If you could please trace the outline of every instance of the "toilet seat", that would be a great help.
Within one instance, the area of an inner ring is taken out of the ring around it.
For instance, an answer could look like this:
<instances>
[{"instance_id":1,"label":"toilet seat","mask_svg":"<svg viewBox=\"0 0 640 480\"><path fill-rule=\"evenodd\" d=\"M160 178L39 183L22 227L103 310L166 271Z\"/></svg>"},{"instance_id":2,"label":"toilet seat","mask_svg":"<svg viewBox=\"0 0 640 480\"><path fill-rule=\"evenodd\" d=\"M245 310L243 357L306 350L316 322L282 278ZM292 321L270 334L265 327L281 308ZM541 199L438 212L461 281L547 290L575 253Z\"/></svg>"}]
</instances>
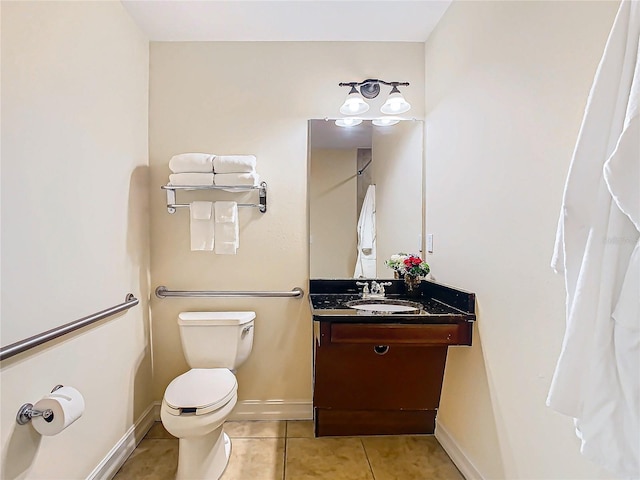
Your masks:
<instances>
[{"instance_id":1,"label":"toilet seat","mask_svg":"<svg viewBox=\"0 0 640 480\"><path fill-rule=\"evenodd\" d=\"M223 368L215 368L213 369L193 369L175 378L168 386L164 395L164 401L168 413L178 416L184 414L204 415L219 409L233 399L237 391L237 380L230 370Z\"/></svg>"}]
</instances>

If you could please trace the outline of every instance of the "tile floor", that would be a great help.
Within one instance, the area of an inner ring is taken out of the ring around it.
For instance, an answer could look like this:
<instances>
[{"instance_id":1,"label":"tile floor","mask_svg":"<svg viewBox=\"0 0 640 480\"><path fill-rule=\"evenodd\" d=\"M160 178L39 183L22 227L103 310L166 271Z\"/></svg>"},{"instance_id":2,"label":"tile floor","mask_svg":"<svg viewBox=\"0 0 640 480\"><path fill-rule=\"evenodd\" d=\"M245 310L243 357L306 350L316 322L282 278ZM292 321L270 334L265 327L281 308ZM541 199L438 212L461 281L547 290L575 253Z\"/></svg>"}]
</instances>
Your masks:
<instances>
[{"instance_id":1,"label":"tile floor","mask_svg":"<svg viewBox=\"0 0 640 480\"><path fill-rule=\"evenodd\" d=\"M396 436L330 437L314 438L312 421L271 421L249 422L225 422L225 430L232 440L232 455L226 470L221 480L305 480L316 479L339 480L464 480L462 476L445 452L433 436ZM178 440L167 433L158 421L148 433L116 475L113 480L174 480L177 466Z\"/></svg>"}]
</instances>

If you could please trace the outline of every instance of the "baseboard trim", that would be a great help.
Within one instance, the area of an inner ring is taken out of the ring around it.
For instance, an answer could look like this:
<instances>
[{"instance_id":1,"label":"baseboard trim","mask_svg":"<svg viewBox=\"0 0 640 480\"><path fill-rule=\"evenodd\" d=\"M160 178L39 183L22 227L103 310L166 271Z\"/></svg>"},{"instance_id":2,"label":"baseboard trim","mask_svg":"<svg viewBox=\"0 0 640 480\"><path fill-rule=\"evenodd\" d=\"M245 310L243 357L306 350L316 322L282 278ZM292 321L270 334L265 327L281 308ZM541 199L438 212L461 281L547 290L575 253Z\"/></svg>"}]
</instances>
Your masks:
<instances>
[{"instance_id":1,"label":"baseboard trim","mask_svg":"<svg viewBox=\"0 0 640 480\"><path fill-rule=\"evenodd\" d=\"M301 400L239 400L229 418L229 420L308 420L313 419L313 407L311 401Z\"/></svg>"},{"instance_id":2,"label":"baseboard trim","mask_svg":"<svg viewBox=\"0 0 640 480\"><path fill-rule=\"evenodd\" d=\"M451 435L449 431L441 424L437 422L435 433L436 438L456 466L460 471L466 480L484 480L484 478L474 464L464 452L460 446Z\"/></svg>"},{"instance_id":3,"label":"baseboard trim","mask_svg":"<svg viewBox=\"0 0 640 480\"><path fill-rule=\"evenodd\" d=\"M161 407L162 401L158 401L153 404L153 413L155 421L161 422Z\"/></svg>"},{"instance_id":4,"label":"baseboard trim","mask_svg":"<svg viewBox=\"0 0 640 480\"><path fill-rule=\"evenodd\" d=\"M87 478L87 480L101 480L112 479L142 439L154 424L156 405L152 403L143 413L134 424L127 431L123 436Z\"/></svg>"}]
</instances>

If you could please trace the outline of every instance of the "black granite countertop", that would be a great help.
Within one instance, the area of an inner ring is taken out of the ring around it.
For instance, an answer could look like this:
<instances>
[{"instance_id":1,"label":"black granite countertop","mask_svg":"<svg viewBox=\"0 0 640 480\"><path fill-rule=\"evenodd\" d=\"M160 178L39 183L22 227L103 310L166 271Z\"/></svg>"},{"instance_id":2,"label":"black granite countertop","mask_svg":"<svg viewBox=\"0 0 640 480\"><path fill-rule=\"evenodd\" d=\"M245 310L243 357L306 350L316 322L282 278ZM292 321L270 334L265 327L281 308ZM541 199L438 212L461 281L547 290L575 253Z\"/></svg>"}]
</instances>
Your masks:
<instances>
[{"instance_id":1,"label":"black granite countertop","mask_svg":"<svg viewBox=\"0 0 640 480\"><path fill-rule=\"evenodd\" d=\"M392 285L387 287L386 299L395 300L406 300L420 304L422 307L418 313L384 313L353 309L345 304L350 301L362 299L361 288L356 285L354 280L311 280L309 299L314 321L327 321L381 323L457 323L463 321L467 322L475 320L475 298L474 294L436 283L423 281L418 294L409 296L404 290L404 285L402 281L391 281Z\"/></svg>"}]
</instances>

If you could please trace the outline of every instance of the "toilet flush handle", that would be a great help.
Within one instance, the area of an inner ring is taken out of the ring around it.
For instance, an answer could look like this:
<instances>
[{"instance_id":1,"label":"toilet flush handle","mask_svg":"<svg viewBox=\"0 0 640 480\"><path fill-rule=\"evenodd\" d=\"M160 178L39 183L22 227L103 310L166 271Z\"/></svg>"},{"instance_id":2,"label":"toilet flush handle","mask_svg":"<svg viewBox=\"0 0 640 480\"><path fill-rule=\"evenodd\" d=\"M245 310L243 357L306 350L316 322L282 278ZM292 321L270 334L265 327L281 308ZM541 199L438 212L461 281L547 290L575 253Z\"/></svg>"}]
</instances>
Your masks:
<instances>
[{"instance_id":1,"label":"toilet flush handle","mask_svg":"<svg viewBox=\"0 0 640 480\"><path fill-rule=\"evenodd\" d=\"M250 325L243 328L241 334L241 338L244 338L254 326L255 325Z\"/></svg>"}]
</instances>

